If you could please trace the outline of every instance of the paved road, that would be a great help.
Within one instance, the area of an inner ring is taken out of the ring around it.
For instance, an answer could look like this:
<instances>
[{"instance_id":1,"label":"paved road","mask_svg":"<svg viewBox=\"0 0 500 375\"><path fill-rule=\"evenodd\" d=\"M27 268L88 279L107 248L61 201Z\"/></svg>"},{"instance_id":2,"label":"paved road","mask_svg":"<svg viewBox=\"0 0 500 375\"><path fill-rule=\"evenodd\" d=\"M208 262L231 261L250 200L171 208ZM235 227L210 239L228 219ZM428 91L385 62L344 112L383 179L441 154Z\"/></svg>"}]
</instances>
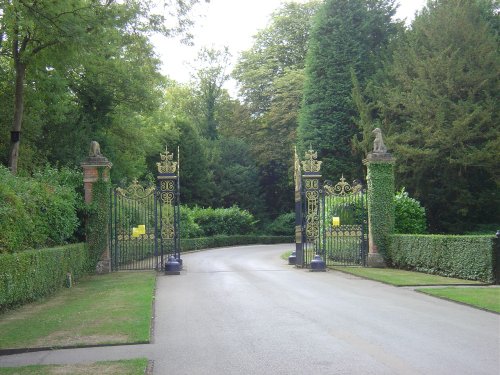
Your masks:
<instances>
[{"instance_id":1,"label":"paved road","mask_svg":"<svg viewBox=\"0 0 500 375\"><path fill-rule=\"evenodd\" d=\"M154 374L274 374L475 374L500 374L500 316L417 293L409 289L397 288L336 272L313 273L288 266L278 256L291 245L272 245L220 249L184 255L186 271L182 276L158 277L154 344L93 349L62 350L0 357L0 366L28 363L70 363L144 356L154 360Z\"/></svg>"}]
</instances>

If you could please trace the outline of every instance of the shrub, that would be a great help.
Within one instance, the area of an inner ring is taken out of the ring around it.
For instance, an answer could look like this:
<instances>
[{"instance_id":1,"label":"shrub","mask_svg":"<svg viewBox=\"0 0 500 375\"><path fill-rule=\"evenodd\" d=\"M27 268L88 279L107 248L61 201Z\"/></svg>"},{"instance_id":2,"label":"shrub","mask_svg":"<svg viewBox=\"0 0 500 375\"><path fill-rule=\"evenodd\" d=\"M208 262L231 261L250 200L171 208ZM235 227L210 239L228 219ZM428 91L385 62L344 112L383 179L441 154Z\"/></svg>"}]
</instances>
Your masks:
<instances>
[{"instance_id":1,"label":"shrub","mask_svg":"<svg viewBox=\"0 0 500 375\"><path fill-rule=\"evenodd\" d=\"M425 208L422 207L419 201L410 197L403 187L400 192L396 193L394 200L395 204L395 233L406 234L421 234L426 233L426 229L427 225Z\"/></svg>"},{"instance_id":2,"label":"shrub","mask_svg":"<svg viewBox=\"0 0 500 375\"><path fill-rule=\"evenodd\" d=\"M78 220L76 215L77 195L72 187L59 185L57 180L51 182L49 178L34 178L13 176L6 168L0 166L0 179L2 183L0 187L0 253L20 251L32 248L37 248L62 244L72 236L78 225Z\"/></svg>"},{"instance_id":3,"label":"shrub","mask_svg":"<svg viewBox=\"0 0 500 375\"><path fill-rule=\"evenodd\" d=\"M0 254L0 311L39 299L54 292L65 285L67 273L71 273L73 278L77 280L88 270L88 254L85 245L81 243L61 247L27 251L11 254Z\"/></svg>"},{"instance_id":4,"label":"shrub","mask_svg":"<svg viewBox=\"0 0 500 375\"><path fill-rule=\"evenodd\" d=\"M203 236L203 232L199 225L195 222L191 210L185 206L181 206L180 211L180 229L182 238L194 238Z\"/></svg>"},{"instance_id":5,"label":"shrub","mask_svg":"<svg viewBox=\"0 0 500 375\"><path fill-rule=\"evenodd\" d=\"M196 207L191 210L191 214L196 224L198 224L201 229L204 236L227 235L241 235L251 233L254 229L256 223L253 216L250 212L241 209L236 206L229 208L202 208Z\"/></svg>"},{"instance_id":6,"label":"shrub","mask_svg":"<svg viewBox=\"0 0 500 375\"><path fill-rule=\"evenodd\" d=\"M452 277L490 282L494 281L493 261L494 251L494 238L490 236L465 236L443 235L393 235L387 256L390 263L397 268L412 269L422 272Z\"/></svg>"},{"instance_id":7,"label":"shrub","mask_svg":"<svg viewBox=\"0 0 500 375\"><path fill-rule=\"evenodd\" d=\"M278 235L293 236L295 232L295 212L286 213L282 214L275 219L267 228L267 232L273 235Z\"/></svg>"}]
</instances>

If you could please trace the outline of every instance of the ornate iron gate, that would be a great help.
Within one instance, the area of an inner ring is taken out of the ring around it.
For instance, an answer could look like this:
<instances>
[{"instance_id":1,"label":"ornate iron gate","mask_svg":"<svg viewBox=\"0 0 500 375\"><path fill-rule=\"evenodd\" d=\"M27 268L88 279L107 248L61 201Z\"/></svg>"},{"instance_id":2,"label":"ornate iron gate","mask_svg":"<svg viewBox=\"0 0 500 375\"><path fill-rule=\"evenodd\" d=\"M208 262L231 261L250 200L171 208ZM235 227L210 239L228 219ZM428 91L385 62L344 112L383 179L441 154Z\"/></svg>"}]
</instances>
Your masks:
<instances>
[{"instance_id":1,"label":"ornate iron gate","mask_svg":"<svg viewBox=\"0 0 500 375\"><path fill-rule=\"evenodd\" d=\"M143 187L136 180L127 189L119 188L112 189L110 203L110 221L109 225L111 258L112 270L146 270L151 269L164 270L166 260L171 256L180 261L180 213L179 190L179 178L178 174L179 160L173 162L173 156L166 148L165 153L160 153L161 162L157 163L158 171L156 186Z\"/></svg>"},{"instance_id":2,"label":"ornate iron gate","mask_svg":"<svg viewBox=\"0 0 500 375\"><path fill-rule=\"evenodd\" d=\"M305 160L301 161L295 151L296 229L296 265L304 267L308 267L316 254L321 255L327 265L366 265L367 247L367 215L366 194L361 184L355 181L352 185L346 182L343 175L338 183L334 185L329 181L322 181L320 171L322 162L317 160L317 153L310 149L305 154Z\"/></svg>"}]
</instances>

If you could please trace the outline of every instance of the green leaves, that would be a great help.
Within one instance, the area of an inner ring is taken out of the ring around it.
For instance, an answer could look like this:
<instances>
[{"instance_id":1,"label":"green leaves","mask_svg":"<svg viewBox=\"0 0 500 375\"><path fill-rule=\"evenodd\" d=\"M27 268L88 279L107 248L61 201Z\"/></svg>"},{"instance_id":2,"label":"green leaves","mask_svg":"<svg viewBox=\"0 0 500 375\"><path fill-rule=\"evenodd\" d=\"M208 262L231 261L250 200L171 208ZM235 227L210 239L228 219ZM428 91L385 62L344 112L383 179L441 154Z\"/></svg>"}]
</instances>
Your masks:
<instances>
[{"instance_id":1,"label":"green leaves","mask_svg":"<svg viewBox=\"0 0 500 375\"><path fill-rule=\"evenodd\" d=\"M323 175L329 178L338 178L343 174L349 179L360 178L362 173L360 159L352 154L352 139L358 132L353 119L356 113L352 97L352 77L353 73L362 84L374 73L382 52L397 28L390 18L394 13L394 1L384 0L369 2L358 0L327 0L317 14L311 34L306 62L304 92L304 99L300 114L298 133L298 146L303 150L311 145L319 154L323 162Z\"/></svg>"},{"instance_id":2,"label":"green leaves","mask_svg":"<svg viewBox=\"0 0 500 375\"><path fill-rule=\"evenodd\" d=\"M406 269L414 269L418 271L445 276L488 282L494 282L493 266L492 262L494 247L494 236L471 236L417 235L393 235L391 239L391 244L389 248L388 258L394 267Z\"/></svg>"},{"instance_id":3,"label":"green leaves","mask_svg":"<svg viewBox=\"0 0 500 375\"><path fill-rule=\"evenodd\" d=\"M428 7L417 16L411 28L398 37L391 46L392 54L385 67L370 83L366 92L370 98L368 105L375 121L385 130L388 146L397 158L398 185L406 185L412 193L421 200L427 209L431 231L460 233L472 225L496 221L500 207L500 172L497 155L500 151L500 133L496 100L498 93L498 70L500 66L498 51L498 37L490 21L495 11L492 2L451 0L430 2Z\"/></svg>"}]
</instances>

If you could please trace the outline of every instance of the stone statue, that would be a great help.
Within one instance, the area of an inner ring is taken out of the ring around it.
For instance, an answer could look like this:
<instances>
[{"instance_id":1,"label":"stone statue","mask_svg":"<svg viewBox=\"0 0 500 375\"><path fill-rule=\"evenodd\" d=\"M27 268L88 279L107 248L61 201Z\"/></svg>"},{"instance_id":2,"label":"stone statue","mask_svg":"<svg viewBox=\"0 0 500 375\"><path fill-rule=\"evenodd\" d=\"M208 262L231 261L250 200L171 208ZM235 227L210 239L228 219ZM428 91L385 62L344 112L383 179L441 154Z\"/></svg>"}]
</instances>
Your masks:
<instances>
[{"instance_id":1,"label":"stone statue","mask_svg":"<svg viewBox=\"0 0 500 375\"><path fill-rule=\"evenodd\" d=\"M100 150L100 146L98 142L96 141L91 141L89 155L91 157L102 157L101 151Z\"/></svg>"},{"instance_id":2,"label":"stone statue","mask_svg":"<svg viewBox=\"0 0 500 375\"><path fill-rule=\"evenodd\" d=\"M382 133L380 129L381 128L376 128L371 132L376 135L375 136L373 151L375 153L387 153L387 148L383 142Z\"/></svg>"}]
</instances>

